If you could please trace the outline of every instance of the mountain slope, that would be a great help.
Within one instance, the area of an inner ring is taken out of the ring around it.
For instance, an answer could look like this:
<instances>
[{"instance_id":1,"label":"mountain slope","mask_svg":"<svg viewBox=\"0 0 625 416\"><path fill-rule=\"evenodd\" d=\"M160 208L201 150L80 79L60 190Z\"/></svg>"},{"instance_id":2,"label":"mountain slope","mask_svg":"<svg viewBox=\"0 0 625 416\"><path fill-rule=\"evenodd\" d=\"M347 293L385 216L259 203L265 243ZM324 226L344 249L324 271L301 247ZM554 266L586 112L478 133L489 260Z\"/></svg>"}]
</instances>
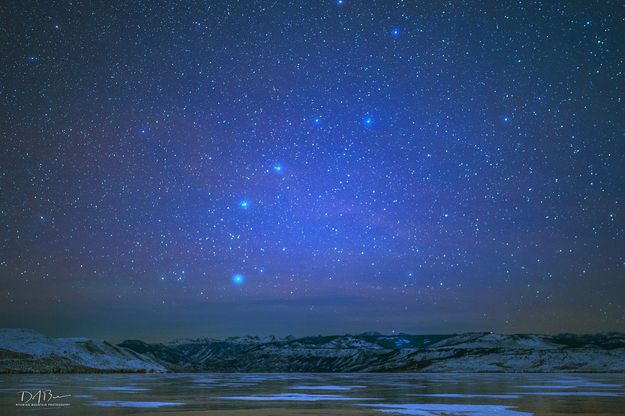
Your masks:
<instances>
[{"instance_id":1,"label":"mountain slope","mask_svg":"<svg viewBox=\"0 0 625 416\"><path fill-rule=\"evenodd\" d=\"M82 372L160 372L165 371L188 372L387 372L410 371L433 372L625 372L625 335L618 333L603 333L592 335L563 334L554 336L533 334L507 335L488 333L469 333L454 335L383 335L375 333L337 336L316 336L299 338L251 337L235 337L222 340L206 339L179 340L164 344L151 344L136 340L125 341L118 346L103 341L84 338L66 338L52 339L34 331L21 329L0 329L0 373L15 372L19 373Z\"/></svg>"},{"instance_id":2,"label":"mountain slope","mask_svg":"<svg viewBox=\"0 0 625 416\"><path fill-rule=\"evenodd\" d=\"M0 329L0 373L43 373L60 372L64 373L73 372L162 372L167 370L151 359L129 349L113 345L105 341L82 338L49 338L35 331L23 329Z\"/></svg>"},{"instance_id":3,"label":"mountain slope","mask_svg":"<svg viewBox=\"0 0 625 416\"><path fill-rule=\"evenodd\" d=\"M625 372L625 335L618 333L604 333L593 335L505 335L489 333L471 333L456 335L415 336L402 334L390 336L368 333L362 335L328 336L276 339L262 339L255 337L231 338L224 340L205 339L178 341L167 344L147 344L140 341L126 341L119 345L146 355L174 371L302 372L422 371L427 372Z\"/></svg>"}]
</instances>

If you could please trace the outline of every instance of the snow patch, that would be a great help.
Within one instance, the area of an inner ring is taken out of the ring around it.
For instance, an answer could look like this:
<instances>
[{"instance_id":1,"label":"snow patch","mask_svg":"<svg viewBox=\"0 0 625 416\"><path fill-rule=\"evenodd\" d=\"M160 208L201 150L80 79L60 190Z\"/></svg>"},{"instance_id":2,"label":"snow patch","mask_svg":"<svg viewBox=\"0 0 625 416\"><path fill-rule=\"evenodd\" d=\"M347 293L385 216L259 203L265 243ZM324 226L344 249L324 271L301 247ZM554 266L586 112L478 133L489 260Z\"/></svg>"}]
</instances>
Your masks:
<instances>
[{"instance_id":1,"label":"snow patch","mask_svg":"<svg viewBox=\"0 0 625 416\"><path fill-rule=\"evenodd\" d=\"M393 413L406 415L427 416L446 416L450 415L465 416L482 416L488 414L500 416L532 416L533 413L517 411L512 406L492 405L451 404L357 404L361 406L373 407L377 410L384 413Z\"/></svg>"},{"instance_id":2,"label":"snow patch","mask_svg":"<svg viewBox=\"0 0 625 416\"><path fill-rule=\"evenodd\" d=\"M342 391L347 391L355 389L363 389L367 386L348 386L326 385L299 385L295 386L289 387L289 389L298 390L319 390Z\"/></svg>"},{"instance_id":3,"label":"snow patch","mask_svg":"<svg viewBox=\"0 0 625 416\"><path fill-rule=\"evenodd\" d=\"M219 398L229 400L258 401L348 401L371 400L381 400L376 398L356 398L337 395L321 394L309 394L287 393L280 394L273 394L261 396L224 396Z\"/></svg>"},{"instance_id":4,"label":"snow patch","mask_svg":"<svg viewBox=\"0 0 625 416\"><path fill-rule=\"evenodd\" d=\"M88 403L95 406L106 407L119 407L142 408L158 408L168 406L177 406L182 405L185 403L175 402L167 402L145 401L93 401Z\"/></svg>"}]
</instances>

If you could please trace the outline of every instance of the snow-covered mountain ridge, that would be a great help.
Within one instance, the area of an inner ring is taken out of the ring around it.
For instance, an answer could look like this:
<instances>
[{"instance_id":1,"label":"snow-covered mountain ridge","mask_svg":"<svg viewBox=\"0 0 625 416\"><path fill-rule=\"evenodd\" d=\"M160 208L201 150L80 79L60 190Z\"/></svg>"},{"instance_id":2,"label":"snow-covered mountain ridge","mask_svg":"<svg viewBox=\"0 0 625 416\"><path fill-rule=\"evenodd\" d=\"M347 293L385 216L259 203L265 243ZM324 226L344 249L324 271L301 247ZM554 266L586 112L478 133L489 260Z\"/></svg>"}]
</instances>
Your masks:
<instances>
[{"instance_id":1,"label":"snow-covered mountain ridge","mask_svg":"<svg viewBox=\"0 0 625 416\"><path fill-rule=\"evenodd\" d=\"M35 331L24 329L0 329L0 373L33 373L104 372L163 372L168 370L150 358L125 348L113 345L105 341L85 338L49 338Z\"/></svg>"},{"instance_id":2,"label":"snow-covered mountain ridge","mask_svg":"<svg viewBox=\"0 0 625 416\"><path fill-rule=\"evenodd\" d=\"M490 333L469 333L454 335L383 335L376 333L365 333L358 335L296 337L236 337L219 340L208 338L178 340L163 344L129 340L115 346L105 341L82 338L49 338L34 331L22 329L0 329L0 372L152 372L175 371L206 372L429 372L625 372L625 334L618 333L544 335L533 334L509 335Z\"/></svg>"},{"instance_id":3,"label":"snow-covered mountain ridge","mask_svg":"<svg viewBox=\"0 0 625 416\"><path fill-rule=\"evenodd\" d=\"M174 371L301 372L370 372L393 371L455 372L625 372L625 333L602 333L591 335L562 334L558 335L541 335L535 334L507 335L491 333L468 333L456 335L383 335L375 333L365 333L360 335L326 336L276 338L240 337L223 340L204 339L190 340L166 344L151 344L130 340L119 345L148 356Z\"/></svg>"}]
</instances>

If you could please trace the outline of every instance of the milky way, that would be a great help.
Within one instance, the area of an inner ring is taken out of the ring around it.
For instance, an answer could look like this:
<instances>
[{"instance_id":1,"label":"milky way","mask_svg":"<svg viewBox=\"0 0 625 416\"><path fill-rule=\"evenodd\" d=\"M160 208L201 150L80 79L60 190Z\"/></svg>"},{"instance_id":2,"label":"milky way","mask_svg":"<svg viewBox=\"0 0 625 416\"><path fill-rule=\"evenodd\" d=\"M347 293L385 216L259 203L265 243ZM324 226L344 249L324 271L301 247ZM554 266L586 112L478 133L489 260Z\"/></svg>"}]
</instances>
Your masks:
<instances>
[{"instance_id":1,"label":"milky way","mask_svg":"<svg viewBox=\"0 0 625 416\"><path fill-rule=\"evenodd\" d=\"M133 336L160 340L175 336L298 335L368 331L427 333L466 331L539 332L625 330L625 163L623 95L623 6L617 1L584 2L248 1L192 2L2 2L0 97L0 220L0 325L30 327L54 335L78 334L118 339Z\"/></svg>"}]
</instances>

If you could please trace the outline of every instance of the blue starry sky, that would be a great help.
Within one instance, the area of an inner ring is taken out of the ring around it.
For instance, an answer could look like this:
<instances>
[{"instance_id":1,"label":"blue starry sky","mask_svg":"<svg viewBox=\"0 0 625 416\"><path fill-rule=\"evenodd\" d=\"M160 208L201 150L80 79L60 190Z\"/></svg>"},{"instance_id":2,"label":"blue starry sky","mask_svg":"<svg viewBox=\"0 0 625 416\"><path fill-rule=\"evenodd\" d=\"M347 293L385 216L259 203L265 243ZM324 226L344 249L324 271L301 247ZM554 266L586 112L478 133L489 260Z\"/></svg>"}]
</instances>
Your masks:
<instances>
[{"instance_id":1,"label":"blue starry sky","mask_svg":"<svg viewBox=\"0 0 625 416\"><path fill-rule=\"evenodd\" d=\"M428 333L468 331L539 332L625 330L625 192L623 3L615 1L292 1L143 1L69 2L5 1L0 4L0 138L0 326L27 326L54 335L88 335L119 340L130 337L154 340L180 336L305 335L370 331Z\"/></svg>"}]
</instances>

